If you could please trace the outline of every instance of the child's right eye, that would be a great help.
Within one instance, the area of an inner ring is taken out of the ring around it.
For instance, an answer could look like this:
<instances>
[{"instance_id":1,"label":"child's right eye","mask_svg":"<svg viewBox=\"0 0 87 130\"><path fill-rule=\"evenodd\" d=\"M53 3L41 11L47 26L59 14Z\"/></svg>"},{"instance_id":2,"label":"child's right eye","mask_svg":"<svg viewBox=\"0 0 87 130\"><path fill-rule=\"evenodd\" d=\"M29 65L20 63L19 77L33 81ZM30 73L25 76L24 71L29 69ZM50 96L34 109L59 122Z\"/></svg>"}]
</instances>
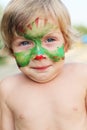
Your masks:
<instances>
[{"instance_id":1,"label":"child's right eye","mask_svg":"<svg viewBox=\"0 0 87 130\"><path fill-rule=\"evenodd\" d=\"M34 47L34 43L31 41L21 41L18 43L18 47L21 49L29 49Z\"/></svg>"},{"instance_id":2,"label":"child's right eye","mask_svg":"<svg viewBox=\"0 0 87 130\"><path fill-rule=\"evenodd\" d=\"M31 42L27 41L23 41L22 43L21 41L19 45L22 46L27 46L31 45Z\"/></svg>"}]
</instances>

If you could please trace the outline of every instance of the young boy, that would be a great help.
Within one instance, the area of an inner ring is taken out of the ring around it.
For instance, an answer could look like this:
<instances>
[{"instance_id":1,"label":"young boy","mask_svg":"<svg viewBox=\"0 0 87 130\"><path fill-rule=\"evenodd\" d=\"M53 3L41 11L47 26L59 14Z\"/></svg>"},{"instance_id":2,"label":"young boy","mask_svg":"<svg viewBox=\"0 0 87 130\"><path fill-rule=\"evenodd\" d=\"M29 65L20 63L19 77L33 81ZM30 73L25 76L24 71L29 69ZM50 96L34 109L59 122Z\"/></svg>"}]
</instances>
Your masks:
<instances>
[{"instance_id":1,"label":"young boy","mask_svg":"<svg viewBox=\"0 0 87 130\"><path fill-rule=\"evenodd\" d=\"M16 60L18 66L22 73L15 75L11 77L11 76L3 80L0 85L0 96L1 118L1 130L87 130L87 93L86 95L87 87L87 69L86 65L82 64L64 64L64 54L69 48L75 37L74 33L72 29L68 12L66 8L60 0L12 0L9 4L4 13L1 24L1 31L3 38L5 42L5 46L13 56Z\"/></svg>"}]
</instances>

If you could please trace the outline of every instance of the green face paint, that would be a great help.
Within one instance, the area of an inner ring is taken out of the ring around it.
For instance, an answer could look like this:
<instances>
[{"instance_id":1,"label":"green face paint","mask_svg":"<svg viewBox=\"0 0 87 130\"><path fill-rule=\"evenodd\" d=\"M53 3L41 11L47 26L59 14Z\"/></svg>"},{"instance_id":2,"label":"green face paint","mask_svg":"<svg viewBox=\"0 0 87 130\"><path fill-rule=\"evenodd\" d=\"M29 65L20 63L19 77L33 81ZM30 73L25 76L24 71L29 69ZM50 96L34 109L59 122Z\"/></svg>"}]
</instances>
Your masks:
<instances>
[{"instance_id":1,"label":"green face paint","mask_svg":"<svg viewBox=\"0 0 87 130\"><path fill-rule=\"evenodd\" d=\"M55 28L57 27L52 24L46 23L46 25L42 27L40 26L38 26L37 21L36 21L32 23L32 25L30 24L27 26L25 30L26 30L26 33L23 33L22 35L25 39L32 40L35 44L36 45L32 48L25 51L19 52L14 53L16 60L17 63L19 67L23 67L27 66L30 62L30 60L31 60L37 56L41 56L46 55L52 60L55 62L58 62L59 60L64 58L64 45L60 46L62 47L57 47L57 49L52 51L48 51L48 50L42 47L41 38L49 32L54 29L57 29Z\"/></svg>"},{"instance_id":2,"label":"green face paint","mask_svg":"<svg viewBox=\"0 0 87 130\"><path fill-rule=\"evenodd\" d=\"M36 37L41 38L44 36L44 35L53 30L57 30L55 29L59 27L57 26L56 26L51 23L49 23L47 19L45 19L37 18L35 21L25 26L25 28L18 28L18 35L20 35L24 37L26 37L24 38L31 40L29 39L33 40L33 38L38 38Z\"/></svg>"},{"instance_id":3,"label":"green face paint","mask_svg":"<svg viewBox=\"0 0 87 130\"><path fill-rule=\"evenodd\" d=\"M49 51L41 46L41 40L39 39L35 39L34 42L35 42L35 46L33 48L26 51L15 53L13 54L15 55L18 66L23 67L27 66L29 63L31 59L32 59L37 55L46 55L52 60L55 62L57 62L61 59L64 58L64 48L63 44L62 46L57 48L57 49L53 51Z\"/></svg>"}]
</instances>

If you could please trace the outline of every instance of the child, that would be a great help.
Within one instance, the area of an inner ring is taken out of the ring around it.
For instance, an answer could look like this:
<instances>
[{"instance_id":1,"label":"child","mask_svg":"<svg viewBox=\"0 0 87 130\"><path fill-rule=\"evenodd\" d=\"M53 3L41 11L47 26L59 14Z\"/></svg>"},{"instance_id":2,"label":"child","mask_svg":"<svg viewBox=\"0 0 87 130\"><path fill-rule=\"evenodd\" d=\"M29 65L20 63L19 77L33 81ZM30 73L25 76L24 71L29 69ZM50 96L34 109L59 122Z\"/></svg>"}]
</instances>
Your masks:
<instances>
[{"instance_id":1,"label":"child","mask_svg":"<svg viewBox=\"0 0 87 130\"><path fill-rule=\"evenodd\" d=\"M87 115L86 111L87 107L86 99L87 85L87 69L86 65L80 64L64 64L64 55L74 41L75 37L74 31L72 30L69 15L67 10L63 3L59 0L12 0L9 4L4 13L1 23L1 31L3 38L5 42L5 46L13 56L16 60L18 66L22 73L15 75L11 77L11 76L1 81L0 88L0 95L1 117L1 130L87 130Z\"/></svg>"}]
</instances>

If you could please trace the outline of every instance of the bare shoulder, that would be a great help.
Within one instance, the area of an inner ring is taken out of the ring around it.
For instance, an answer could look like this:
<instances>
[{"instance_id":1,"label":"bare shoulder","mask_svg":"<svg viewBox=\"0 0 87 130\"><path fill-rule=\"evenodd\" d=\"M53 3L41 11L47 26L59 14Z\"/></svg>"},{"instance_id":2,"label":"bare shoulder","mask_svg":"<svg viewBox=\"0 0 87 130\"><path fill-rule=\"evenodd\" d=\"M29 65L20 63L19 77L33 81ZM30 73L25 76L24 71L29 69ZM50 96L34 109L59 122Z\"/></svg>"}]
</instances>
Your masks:
<instances>
[{"instance_id":1,"label":"bare shoulder","mask_svg":"<svg viewBox=\"0 0 87 130\"><path fill-rule=\"evenodd\" d=\"M26 77L21 74L17 74L17 75L10 76L0 81L0 98L2 98L6 99L8 95L9 95L11 91L14 91L12 90L16 87L14 86L19 86L19 83L21 85L24 80L25 79L27 79L23 77Z\"/></svg>"},{"instance_id":2,"label":"bare shoulder","mask_svg":"<svg viewBox=\"0 0 87 130\"><path fill-rule=\"evenodd\" d=\"M81 74L84 73L82 74L87 74L87 64L81 63L74 63L73 66L77 71L81 72Z\"/></svg>"},{"instance_id":3,"label":"bare shoulder","mask_svg":"<svg viewBox=\"0 0 87 130\"><path fill-rule=\"evenodd\" d=\"M82 72L80 73L87 74L87 64L81 63L70 63L66 65L68 69L71 69L78 72L79 70L79 73Z\"/></svg>"},{"instance_id":4,"label":"bare shoulder","mask_svg":"<svg viewBox=\"0 0 87 130\"><path fill-rule=\"evenodd\" d=\"M87 80L87 64L81 63L72 63L65 65L68 67L66 67L68 71L69 71L73 74L79 76L77 77L85 78L83 79Z\"/></svg>"}]
</instances>

